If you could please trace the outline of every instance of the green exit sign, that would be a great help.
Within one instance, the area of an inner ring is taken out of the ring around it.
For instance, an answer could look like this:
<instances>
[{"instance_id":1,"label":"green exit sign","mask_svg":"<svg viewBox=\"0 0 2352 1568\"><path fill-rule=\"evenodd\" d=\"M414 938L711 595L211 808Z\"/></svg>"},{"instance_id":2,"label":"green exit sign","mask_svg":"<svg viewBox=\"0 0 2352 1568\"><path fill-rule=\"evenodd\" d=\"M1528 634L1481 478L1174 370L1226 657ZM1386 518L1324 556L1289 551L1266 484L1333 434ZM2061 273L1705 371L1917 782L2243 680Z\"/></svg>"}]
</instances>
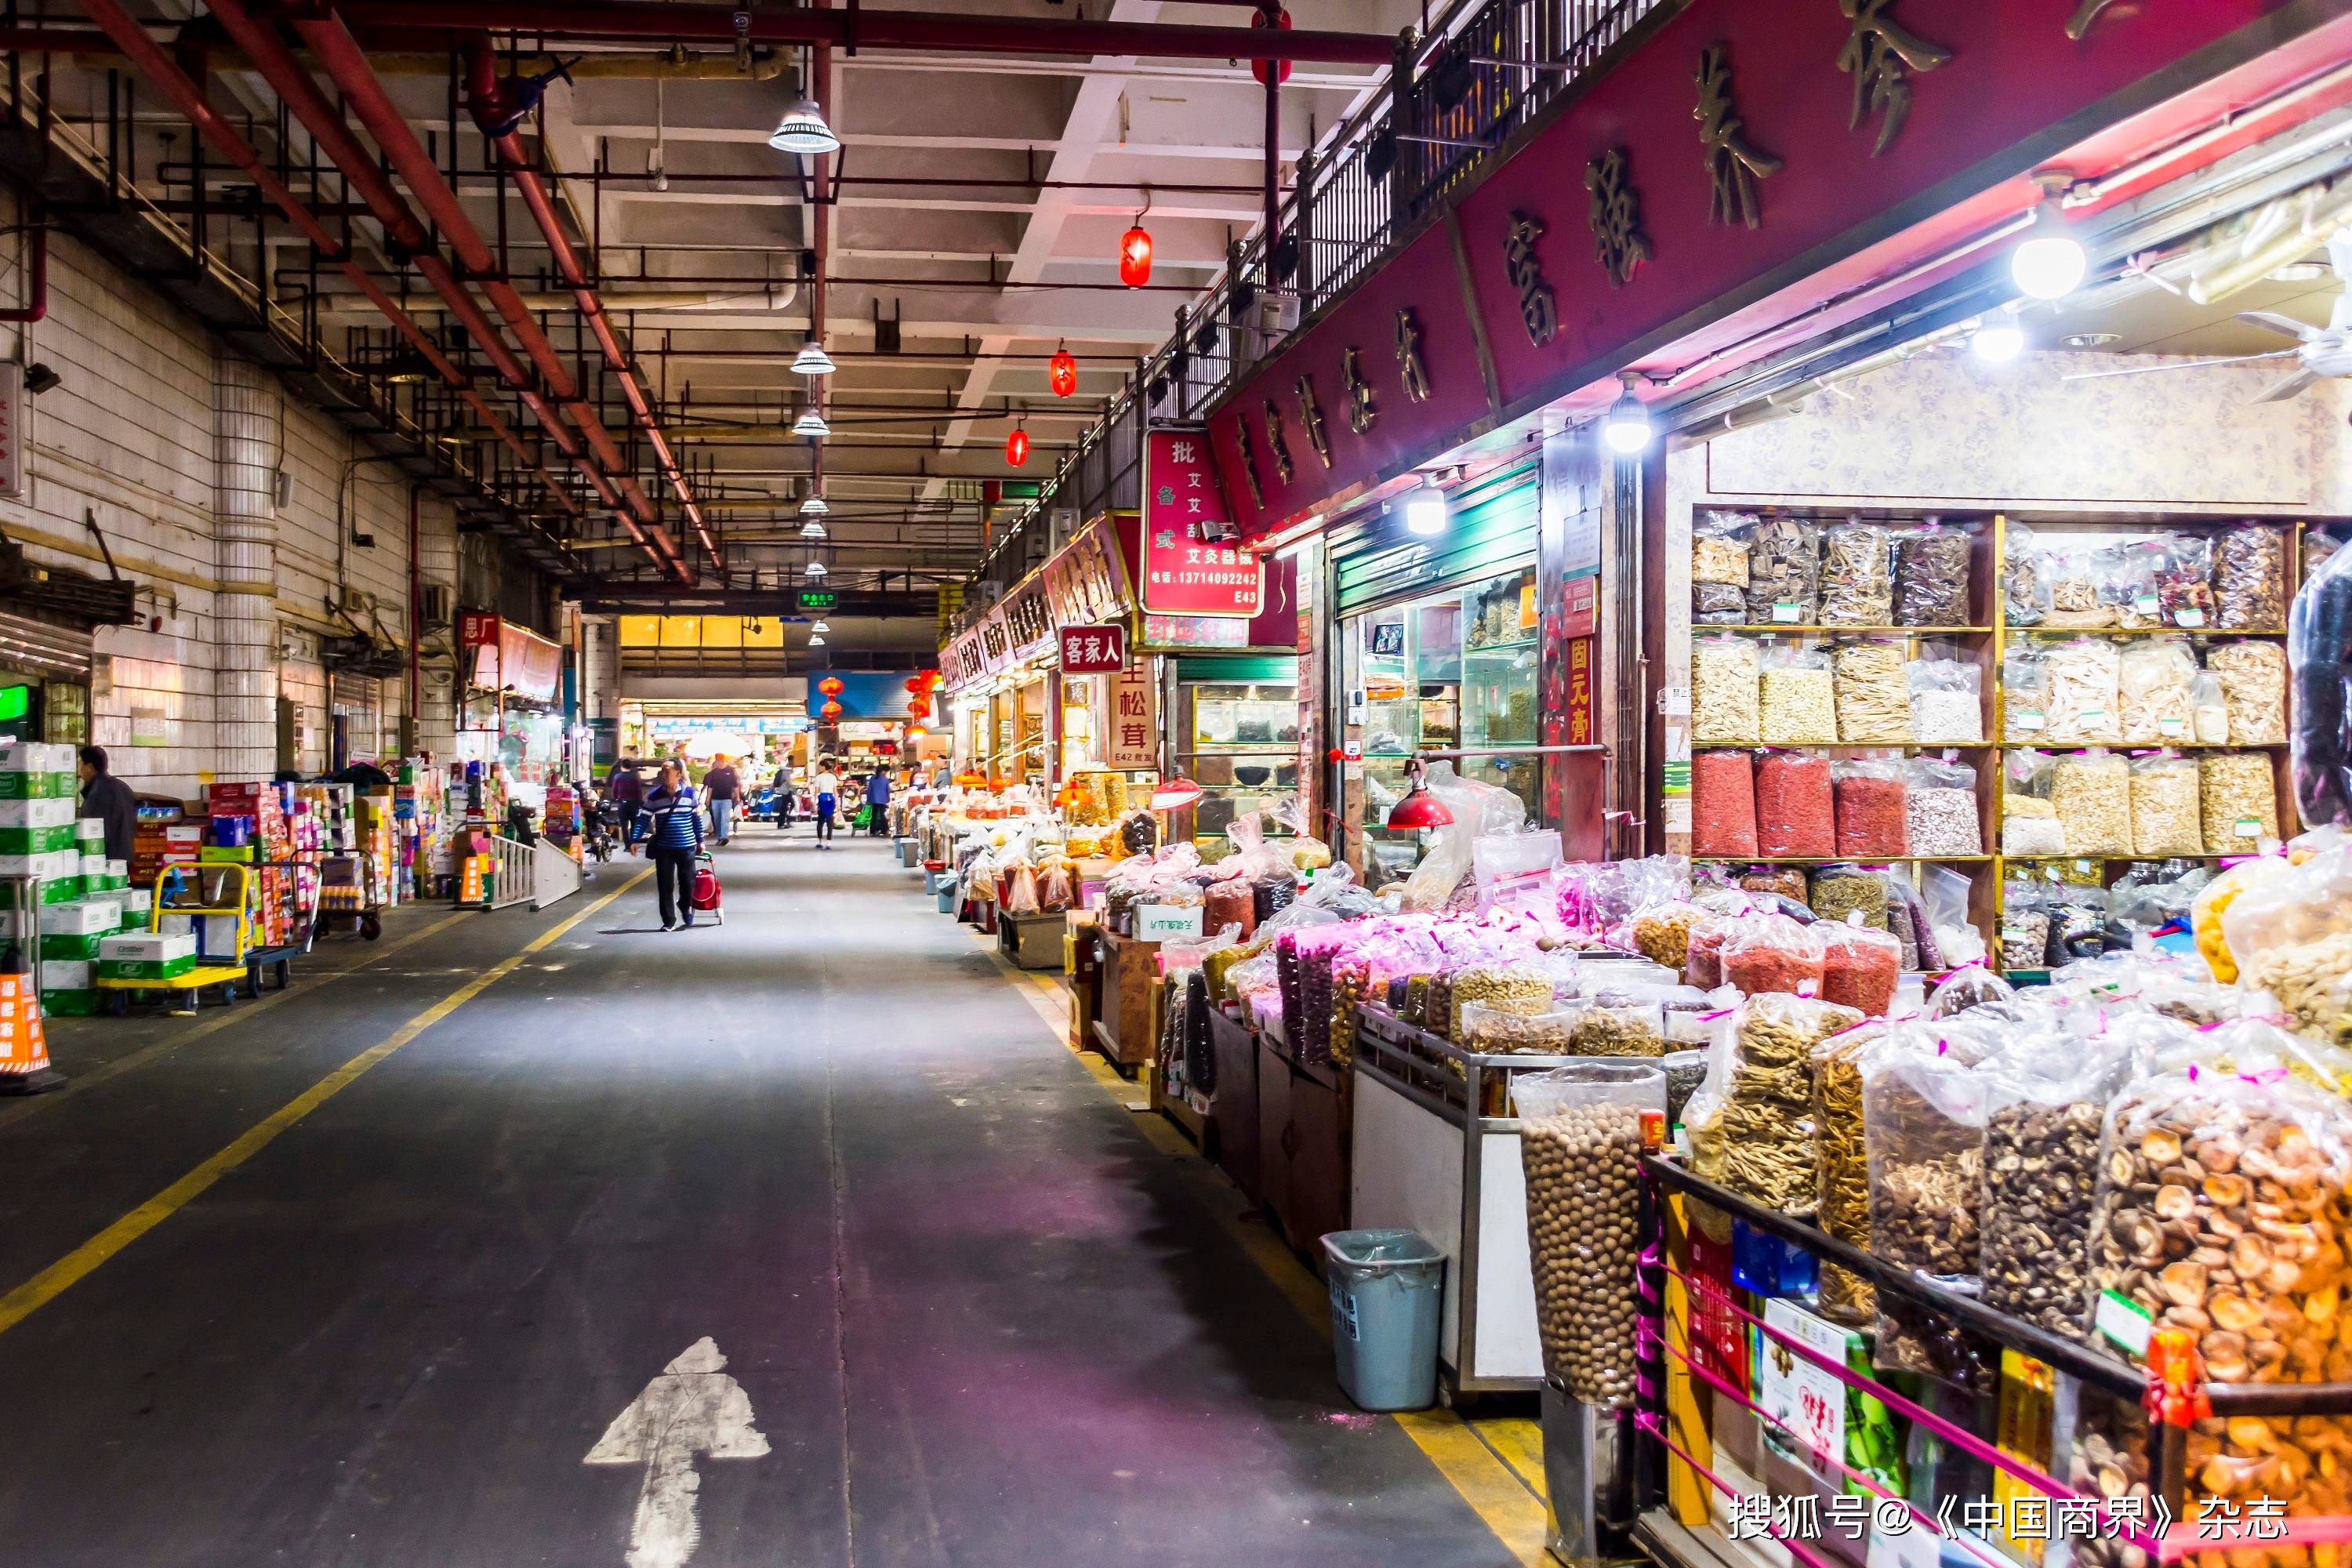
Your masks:
<instances>
[{"instance_id":1,"label":"green exit sign","mask_svg":"<svg viewBox=\"0 0 2352 1568\"><path fill-rule=\"evenodd\" d=\"M798 594L798 606L803 610L832 610L837 605L837 592L833 590L800 590Z\"/></svg>"}]
</instances>

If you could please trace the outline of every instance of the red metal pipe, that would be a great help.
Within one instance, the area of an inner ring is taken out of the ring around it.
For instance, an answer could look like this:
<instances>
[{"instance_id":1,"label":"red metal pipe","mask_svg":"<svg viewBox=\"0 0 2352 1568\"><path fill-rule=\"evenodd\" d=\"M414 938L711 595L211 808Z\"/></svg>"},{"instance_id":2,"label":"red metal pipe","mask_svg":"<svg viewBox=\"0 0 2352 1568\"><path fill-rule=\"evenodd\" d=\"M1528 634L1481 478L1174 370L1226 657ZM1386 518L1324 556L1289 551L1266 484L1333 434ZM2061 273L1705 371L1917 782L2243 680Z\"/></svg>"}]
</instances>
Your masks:
<instances>
[{"instance_id":1,"label":"red metal pipe","mask_svg":"<svg viewBox=\"0 0 2352 1568\"><path fill-rule=\"evenodd\" d=\"M578 387L518 290L498 272L497 259L375 75L363 52L339 18L297 20L297 31L341 91L348 106L448 241L459 265L477 278L557 401L587 442L595 461L576 459L602 500L620 512L634 539L642 533L667 569L691 582L693 574L635 480L616 444Z\"/></svg>"},{"instance_id":2,"label":"red metal pipe","mask_svg":"<svg viewBox=\"0 0 2352 1568\"><path fill-rule=\"evenodd\" d=\"M473 5L461 0L348 0L334 9L354 25L394 32L429 30L513 32L547 39L732 43L740 36L754 44L890 47L991 54L1119 55L1185 58L1273 60L1383 66L1391 61L1395 41L1385 35L971 16L908 11L745 8L729 5L649 4L640 0L505 0Z\"/></svg>"},{"instance_id":3,"label":"red metal pipe","mask_svg":"<svg viewBox=\"0 0 2352 1568\"><path fill-rule=\"evenodd\" d=\"M84 8L132 64L138 67L227 161L239 167L321 254L334 262L362 295L370 300L445 383L458 389L476 413L522 461L536 470L564 512L577 512L567 492L400 305L391 298L335 236L273 173L242 135L211 107L201 85L188 76L116 0L89 0Z\"/></svg>"},{"instance_id":4,"label":"red metal pipe","mask_svg":"<svg viewBox=\"0 0 2352 1568\"><path fill-rule=\"evenodd\" d=\"M502 136L490 136L491 128L509 119L509 106L498 75L495 54L487 35L469 38L465 47L469 107L479 127L507 167L550 248L558 273L573 293L576 307L589 326L662 472L713 566L724 575L725 562L633 366L566 235L544 184L531 167L519 136L511 130Z\"/></svg>"},{"instance_id":5,"label":"red metal pipe","mask_svg":"<svg viewBox=\"0 0 2352 1568\"><path fill-rule=\"evenodd\" d=\"M32 209L30 249L27 258L27 302L22 307L0 310L0 322L27 324L40 321L46 317L48 304L48 267L47 226L45 216L36 203Z\"/></svg>"}]
</instances>

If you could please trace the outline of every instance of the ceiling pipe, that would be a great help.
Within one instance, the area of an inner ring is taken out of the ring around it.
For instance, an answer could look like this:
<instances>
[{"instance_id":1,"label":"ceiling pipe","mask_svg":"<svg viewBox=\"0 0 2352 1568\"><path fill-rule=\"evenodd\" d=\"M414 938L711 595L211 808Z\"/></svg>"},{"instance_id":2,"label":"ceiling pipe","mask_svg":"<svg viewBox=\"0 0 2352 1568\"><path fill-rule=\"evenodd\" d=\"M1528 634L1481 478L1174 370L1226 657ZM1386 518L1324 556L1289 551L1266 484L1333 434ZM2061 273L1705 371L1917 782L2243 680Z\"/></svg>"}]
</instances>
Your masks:
<instances>
[{"instance_id":1,"label":"ceiling pipe","mask_svg":"<svg viewBox=\"0 0 2352 1568\"><path fill-rule=\"evenodd\" d=\"M535 471L567 515L578 511L566 490L408 313L379 286L344 245L276 175L242 135L210 105L203 88L182 69L116 0L86 0L85 8L118 47L227 160L240 168L324 258L337 265L359 292L371 300L445 384L456 389L483 422L527 467Z\"/></svg>"},{"instance_id":2,"label":"ceiling pipe","mask_svg":"<svg viewBox=\"0 0 2352 1568\"><path fill-rule=\"evenodd\" d=\"M725 562L633 365L562 227L562 223L514 130L495 135L495 127L513 122L515 114L498 74L495 53L486 34L467 38L464 51L469 110L485 138L507 168L550 249L557 273L572 291L576 309L586 322L683 514L723 582Z\"/></svg>"},{"instance_id":3,"label":"ceiling pipe","mask_svg":"<svg viewBox=\"0 0 2352 1568\"><path fill-rule=\"evenodd\" d=\"M478 5L458 0L350 0L335 8L352 25L397 34L421 29L470 34L484 29L565 41L664 41L888 47L989 54L1034 54L1288 61L1384 66L1391 62L1395 41L1386 35L1010 17L869 9L765 9L608 0L499 0Z\"/></svg>"},{"instance_id":4,"label":"ceiling pipe","mask_svg":"<svg viewBox=\"0 0 2352 1568\"><path fill-rule=\"evenodd\" d=\"M296 29L387 160L449 243L459 265L480 283L551 393L587 443L595 460L578 463L606 504L614 507L634 532L640 528L665 568L690 581L694 575L593 405L588 403L521 296L498 268L496 258L368 63L366 55L338 17L296 20ZM276 45L275 37L238 39L253 54L257 41ZM215 15L236 8L237 0L225 0ZM354 167L338 156L335 163L348 177ZM337 140L351 145L347 132Z\"/></svg>"}]
</instances>

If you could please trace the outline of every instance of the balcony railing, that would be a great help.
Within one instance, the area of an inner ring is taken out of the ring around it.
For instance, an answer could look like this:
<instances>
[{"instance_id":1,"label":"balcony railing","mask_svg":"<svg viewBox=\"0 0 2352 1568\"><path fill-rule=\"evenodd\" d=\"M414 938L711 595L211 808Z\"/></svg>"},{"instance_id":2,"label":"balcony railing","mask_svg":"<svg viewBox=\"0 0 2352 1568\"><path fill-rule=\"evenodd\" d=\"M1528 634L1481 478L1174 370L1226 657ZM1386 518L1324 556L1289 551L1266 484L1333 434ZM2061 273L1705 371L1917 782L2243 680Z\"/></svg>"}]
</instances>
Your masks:
<instances>
[{"instance_id":1,"label":"balcony railing","mask_svg":"<svg viewBox=\"0 0 2352 1568\"><path fill-rule=\"evenodd\" d=\"M1329 304L1387 259L1398 245L1552 101L1593 70L1641 20L1668 0L1487 0L1461 11L1430 40L1400 43L1395 66L1363 108L1300 161L1295 188L1278 208L1276 235L1258 234L1231 251L1225 269L1063 463L1040 497L1003 535L978 575L1007 588L1058 543L1048 524L1055 510L1087 517L1139 504L1140 435L1147 416L1179 422L1196 418Z\"/></svg>"}]
</instances>

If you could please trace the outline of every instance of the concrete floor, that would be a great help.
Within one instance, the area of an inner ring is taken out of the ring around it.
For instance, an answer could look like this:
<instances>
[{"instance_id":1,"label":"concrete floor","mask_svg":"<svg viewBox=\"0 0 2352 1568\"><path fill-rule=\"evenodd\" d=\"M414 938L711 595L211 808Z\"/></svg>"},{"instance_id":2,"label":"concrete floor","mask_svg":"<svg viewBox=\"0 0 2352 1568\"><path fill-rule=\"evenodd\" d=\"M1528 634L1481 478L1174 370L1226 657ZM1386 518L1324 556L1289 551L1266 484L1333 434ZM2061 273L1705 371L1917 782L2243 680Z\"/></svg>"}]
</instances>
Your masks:
<instances>
[{"instance_id":1,"label":"concrete floor","mask_svg":"<svg viewBox=\"0 0 2352 1568\"><path fill-rule=\"evenodd\" d=\"M0 1336L0 1561L32 1568L286 1564L407 1568L958 1564L1479 1565L1513 1559L1396 1422L1355 1414L1331 1382L1328 1347L1244 1251L1196 1171L1147 1139L965 931L937 913L881 844L844 840L831 854L751 826L725 855L728 924L660 934L648 880L557 938ZM68 1092L0 1106L0 1291L39 1275L344 1063L634 874L629 863L545 914L404 910L373 950L345 939L320 952L286 998L182 1019L61 1021L54 1043ZM583 1464L609 1425L669 1363L709 1337L769 1448L751 1458L692 1457L699 1539L679 1528L680 1464L664 1468L650 1531L639 1517L645 1463Z\"/></svg>"}]
</instances>

